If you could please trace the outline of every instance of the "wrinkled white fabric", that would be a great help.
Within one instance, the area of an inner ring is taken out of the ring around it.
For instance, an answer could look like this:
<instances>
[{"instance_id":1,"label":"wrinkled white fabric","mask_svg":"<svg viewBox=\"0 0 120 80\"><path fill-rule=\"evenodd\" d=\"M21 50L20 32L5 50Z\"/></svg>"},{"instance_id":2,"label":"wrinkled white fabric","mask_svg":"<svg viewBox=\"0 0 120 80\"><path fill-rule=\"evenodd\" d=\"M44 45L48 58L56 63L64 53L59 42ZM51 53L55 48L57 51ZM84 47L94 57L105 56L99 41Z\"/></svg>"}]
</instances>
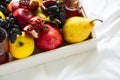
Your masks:
<instances>
[{"instance_id":1,"label":"wrinkled white fabric","mask_svg":"<svg viewBox=\"0 0 120 80\"><path fill-rule=\"evenodd\" d=\"M49 63L33 67L25 70L8 75L1 77L0 76L0 80L120 80L120 38L120 0L81 0L81 2L85 10L88 17L93 19L95 18L102 19L103 21L103 23L97 22L95 27L96 37L98 40L97 46L97 50L91 51L77 55L66 58Z\"/></svg>"}]
</instances>

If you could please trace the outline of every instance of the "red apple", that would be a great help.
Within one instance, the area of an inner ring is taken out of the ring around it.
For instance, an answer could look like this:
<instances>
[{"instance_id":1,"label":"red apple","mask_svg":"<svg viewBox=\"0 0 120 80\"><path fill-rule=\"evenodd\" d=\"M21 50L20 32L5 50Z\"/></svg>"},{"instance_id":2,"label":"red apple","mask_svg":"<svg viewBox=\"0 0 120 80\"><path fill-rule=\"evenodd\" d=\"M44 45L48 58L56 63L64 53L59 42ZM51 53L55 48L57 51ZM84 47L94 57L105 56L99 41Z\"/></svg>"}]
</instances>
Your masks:
<instances>
[{"instance_id":1,"label":"red apple","mask_svg":"<svg viewBox=\"0 0 120 80\"><path fill-rule=\"evenodd\" d=\"M11 1L8 5L7 9L8 11L13 13L15 10L19 8L19 1Z\"/></svg>"},{"instance_id":2,"label":"red apple","mask_svg":"<svg viewBox=\"0 0 120 80\"><path fill-rule=\"evenodd\" d=\"M55 25L51 24L44 24L44 26L43 30L42 30L39 38L35 40L38 47L43 50L51 50L57 48L61 46L63 41L60 31Z\"/></svg>"},{"instance_id":3,"label":"red apple","mask_svg":"<svg viewBox=\"0 0 120 80\"><path fill-rule=\"evenodd\" d=\"M16 9L13 13L13 15L15 19L18 24L19 25L20 25L22 29L28 24L28 20L29 20L33 17L34 17L33 13L31 13L28 9L18 8L20 9Z\"/></svg>"}]
</instances>

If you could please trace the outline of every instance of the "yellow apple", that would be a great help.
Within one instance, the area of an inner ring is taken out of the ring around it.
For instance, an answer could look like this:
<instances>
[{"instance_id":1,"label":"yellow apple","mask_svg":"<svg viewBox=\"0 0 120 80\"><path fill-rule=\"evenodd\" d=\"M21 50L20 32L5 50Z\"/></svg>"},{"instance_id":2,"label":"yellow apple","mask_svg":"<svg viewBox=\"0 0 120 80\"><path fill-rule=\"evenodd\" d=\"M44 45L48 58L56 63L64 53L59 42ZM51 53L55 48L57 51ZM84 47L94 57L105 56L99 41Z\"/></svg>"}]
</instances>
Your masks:
<instances>
[{"instance_id":1,"label":"yellow apple","mask_svg":"<svg viewBox=\"0 0 120 80\"><path fill-rule=\"evenodd\" d=\"M17 38L15 42L13 43L9 42L9 47L10 53L11 53L13 57L18 58L24 58L29 56L33 53L35 46L34 39L30 37L24 32L22 32L22 35L17 35Z\"/></svg>"}]
</instances>

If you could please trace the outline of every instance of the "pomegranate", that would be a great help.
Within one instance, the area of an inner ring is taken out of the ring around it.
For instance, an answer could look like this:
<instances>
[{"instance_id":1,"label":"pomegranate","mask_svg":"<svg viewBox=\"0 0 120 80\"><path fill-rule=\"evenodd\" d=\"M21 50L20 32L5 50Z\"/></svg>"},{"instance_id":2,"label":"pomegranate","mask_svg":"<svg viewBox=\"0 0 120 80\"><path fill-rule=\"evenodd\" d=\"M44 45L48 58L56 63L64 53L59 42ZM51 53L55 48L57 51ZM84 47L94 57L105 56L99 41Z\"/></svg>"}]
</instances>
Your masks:
<instances>
[{"instance_id":1,"label":"pomegranate","mask_svg":"<svg viewBox=\"0 0 120 80\"><path fill-rule=\"evenodd\" d=\"M63 41L61 33L60 34L60 29L57 29L59 28L54 25L49 23L48 24L44 24L43 30L42 30L39 38L35 40L38 47L43 50L51 50L57 48L61 46Z\"/></svg>"}]
</instances>

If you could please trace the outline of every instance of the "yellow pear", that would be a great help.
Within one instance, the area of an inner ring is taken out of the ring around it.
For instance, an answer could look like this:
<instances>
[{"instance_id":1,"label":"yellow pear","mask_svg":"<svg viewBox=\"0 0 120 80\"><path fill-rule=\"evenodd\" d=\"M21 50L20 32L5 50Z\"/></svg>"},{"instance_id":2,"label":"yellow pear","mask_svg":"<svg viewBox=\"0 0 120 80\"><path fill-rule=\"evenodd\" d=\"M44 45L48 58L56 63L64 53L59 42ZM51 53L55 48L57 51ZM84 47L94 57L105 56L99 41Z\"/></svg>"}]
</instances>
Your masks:
<instances>
[{"instance_id":1,"label":"yellow pear","mask_svg":"<svg viewBox=\"0 0 120 80\"><path fill-rule=\"evenodd\" d=\"M17 35L17 38L15 42L13 43L12 44L10 40L9 44L9 48L10 52L11 53L13 57L17 58L21 59L19 58L24 58L29 56L33 53L35 45L34 47L34 39L30 37L24 32L22 32L22 35Z\"/></svg>"},{"instance_id":2,"label":"yellow pear","mask_svg":"<svg viewBox=\"0 0 120 80\"><path fill-rule=\"evenodd\" d=\"M83 41L86 39L87 39L91 32L94 27L95 24L94 23L95 20L99 20L98 19L92 20L87 18L75 16L73 17L72 17L68 19L67 20L63 27L63 36L66 41L70 43L75 43Z\"/></svg>"}]
</instances>

